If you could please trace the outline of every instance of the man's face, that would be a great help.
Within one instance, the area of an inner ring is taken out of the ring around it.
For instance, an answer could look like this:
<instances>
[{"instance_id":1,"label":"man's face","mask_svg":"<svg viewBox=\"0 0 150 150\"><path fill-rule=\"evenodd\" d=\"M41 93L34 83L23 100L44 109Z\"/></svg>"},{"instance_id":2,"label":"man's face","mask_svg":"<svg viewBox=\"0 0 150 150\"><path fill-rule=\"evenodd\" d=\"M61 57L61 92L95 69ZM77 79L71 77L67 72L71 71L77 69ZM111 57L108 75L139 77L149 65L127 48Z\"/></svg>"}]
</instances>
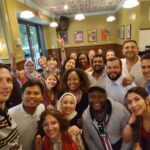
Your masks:
<instances>
[{"instance_id":1,"label":"man's face","mask_svg":"<svg viewBox=\"0 0 150 150\"><path fill-rule=\"evenodd\" d=\"M104 61L102 57L95 57L92 62L92 66L94 70L94 71L98 72L103 71L103 70L105 66Z\"/></svg>"},{"instance_id":2,"label":"man's face","mask_svg":"<svg viewBox=\"0 0 150 150\"><path fill-rule=\"evenodd\" d=\"M142 71L144 76L147 81L150 81L150 59L143 59L141 63Z\"/></svg>"},{"instance_id":3,"label":"man's face","mask_svg":"<svg viewBox=\"0 0 150 150\"><path fill-rule=\"evenodd\" d=\"M114 81L118 79L121 75L122 71L122 69L120 65L119 60L115 60L113 61L107 61L106 65L107 69L107 74L110 79Z\"/></svg>"},{"instance_id":4,"label":"man's face","mask_svg":"<svg viewBox=\"0 0 150 150\"><path fill-rule=\"evenodd\" d=\"M106 105L106 102L107 98L106 94L98 92L99 91L94 91L90 93L89 92L88 97L90 106L94 109L95 112L99 112L99 113L103 112L104 109Z\"/></svg>"},{"instance_id":5,"label":"man's face","mask_svg":"<svg viewBox=\"0 0 150 150\"><path fill-rule=\"evenodd\" d=\"M35 85L36 86L26 87L26 88L23 93L22 95L23 103L24 106L27 107L35 109L41 102L42 100L42 94L41 90L39 86Z\"/></svg>"},{"instance_id":6,"label":"man's face","mask_svg":"<svg viewBox=\"0 0 150 150\"><path fill-rule=\"evenodd\" d=\"M1 68L0 71L0 103L2 103L6 102L11 94L13 87L13 85L12 80L13 80L10 73L7 69L3 68Z\"/></svg>"},{"instance_id":7,"label":"man's face","mask_svg":"<svg viewBox=\"0 0 150 150\"><path fill-rule=\"evenodd\" d=\"M123 47L122 52L125 57L130 59L135 58L138 54L138 48L136 44L137 43L131 42L127 42Z\"/></svg>"}]
</instances>

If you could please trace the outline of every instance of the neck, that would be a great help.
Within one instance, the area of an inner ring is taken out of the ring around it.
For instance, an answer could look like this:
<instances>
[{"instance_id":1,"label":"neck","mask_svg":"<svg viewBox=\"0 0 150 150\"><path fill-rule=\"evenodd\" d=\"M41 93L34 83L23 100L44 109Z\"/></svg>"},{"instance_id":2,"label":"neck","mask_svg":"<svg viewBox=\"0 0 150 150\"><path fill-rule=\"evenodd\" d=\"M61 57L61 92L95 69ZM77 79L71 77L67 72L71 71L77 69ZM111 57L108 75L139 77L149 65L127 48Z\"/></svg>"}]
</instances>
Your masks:
<instances>
[{"instance_id":1,"label":"neck","mask_svg":"<svg viewBox=\"0 0 150 150\"><path fill-rule=\"evenodd\" d=\"M92 74L93 77L97 79L103 74L103 70L99 70L101 71L94 71Z\"/></svg>"},{"instance_id":2,"label":"neck","mask_svg":"<svg viewBox=\"0 0 150 150\"><path fill-rule=\"evenodd\" d=\"M1 102L0 105L0 109L4 110L5 106L5 102Z\"/></svg>"},{"instance_id":3,"label":"neck","mask_svg":"<svg viewBox=\"0 0 150 150\"><path fill-rule=\"evenodd\" d=\"M126 59L128 64L135 64L138 60L138 56L133 57L135 58L128 58Z\"/></svg>"},{"instance_id":4,"label":"neck","mask_svg":"<svg viewBox=\"0 0 150 150\"><path fill-rule=\"evenodd\" d=\"M55 137L51 138L52 141L56 142L61 140L61 132Z\"/></svg>"},{"instance_id":5,"label":"neck","mask_svg":"<svg viewBox=\"0 0 150 150\"><path fill-rule=\"evenodd\" d=\"M28 113L28 114L33 115L36 109L36 107L28 107L23 105L24 110Z\"/></svg>"},{"instance_id":6,"label":"neck","mask_svg":"<svg viewBox=\"0 0 150 150\"><path fill-rule=\"evenodd\" d=\"M150 105L148 105L146 110L142 115L144 120L149 120L150 122Z\"/></svg>"}]
</instances>

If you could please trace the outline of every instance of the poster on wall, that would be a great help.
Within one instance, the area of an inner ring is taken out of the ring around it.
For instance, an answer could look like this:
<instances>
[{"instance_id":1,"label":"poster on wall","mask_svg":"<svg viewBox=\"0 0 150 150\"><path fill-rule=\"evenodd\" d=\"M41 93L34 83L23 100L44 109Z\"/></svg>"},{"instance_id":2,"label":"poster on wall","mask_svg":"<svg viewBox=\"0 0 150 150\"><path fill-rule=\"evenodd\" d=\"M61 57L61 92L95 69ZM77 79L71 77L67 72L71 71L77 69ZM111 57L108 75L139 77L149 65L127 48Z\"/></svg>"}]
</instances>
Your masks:
<instances>
[{"instance_id":1,"label":"poster on wall","mask_svg":"<svg viewBox=\"0 0 150 150\"><path fill-rule=\"evenodd\" d=\"M88 30L88 42L96 42L97 40L97 32L94 28L93 30Z\"/></svg>"},{"instance_id":2,"label":"poster on wall","mask_svg":"<svg viewBox=\"0 0 150 150\"><path fill-rule=\"evenodd\" d=\"M111 32L110 28L104 28L100 30L101 32L101 39L102 41L106 41L111 39Z\"/></svg>"},{"instance_id":3,"label":"poster on wall","mask_svg":"<svg viewBox=\"0 0 150 150\"><path fill-rule=\"evenodd\" d=\"M74 39L75 43L82 43L83 41L83 31L78 31L74 33Z\"/></svg>"}]
</instances>

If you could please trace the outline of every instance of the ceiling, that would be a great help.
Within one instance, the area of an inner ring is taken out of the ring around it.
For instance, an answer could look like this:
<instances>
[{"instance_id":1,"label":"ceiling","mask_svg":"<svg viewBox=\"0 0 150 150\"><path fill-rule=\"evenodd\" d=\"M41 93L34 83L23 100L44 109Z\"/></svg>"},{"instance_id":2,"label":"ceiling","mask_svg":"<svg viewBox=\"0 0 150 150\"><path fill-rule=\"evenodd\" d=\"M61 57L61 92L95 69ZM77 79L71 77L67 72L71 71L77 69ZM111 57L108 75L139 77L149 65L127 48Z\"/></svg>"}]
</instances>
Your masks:
<instances>
[{"instance_id":1,"label":"ceiling","mask_svg":"<svg viewBox=\"0 0 150 150\"><path fill-rule=\"evenodd\" d=\"M17 0L24 3L25 3L31 7L33 7L38 10L39 10L43 13L47 13L47 15L52 16L52 15L56 16L60 17L58 16L64 15L68 16L72 16L77 13L81 12L85 14L86 15L91 15L108 13L112 13L117 11L122 5L125 0ZM64 10L64 6L65 4L68 5L68 10Z\"/></svg>"}]
</instances>

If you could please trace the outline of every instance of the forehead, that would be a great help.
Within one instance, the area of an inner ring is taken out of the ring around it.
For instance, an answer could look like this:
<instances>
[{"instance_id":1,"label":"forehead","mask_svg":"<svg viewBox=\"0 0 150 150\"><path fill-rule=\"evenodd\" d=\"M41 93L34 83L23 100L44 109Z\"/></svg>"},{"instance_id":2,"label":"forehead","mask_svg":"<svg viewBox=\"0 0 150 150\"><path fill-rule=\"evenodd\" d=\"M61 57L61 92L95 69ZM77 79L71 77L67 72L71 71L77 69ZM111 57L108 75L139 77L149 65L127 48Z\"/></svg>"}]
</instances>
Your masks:
<instances>
[{"instance_id":1,"label":"forehead","mask_svg":"<svg viewBox=\"0 0 150 150\"><path fill-rule=\"evenodd\" d=\"M98 60L103 61L103 57L95 57L94 56L93 61L97 61Z\"/></svg>"},{"instance_id":2,"label":"forehead","mask_svg":"<svg viewBox=\"0 0 150 150\"><path fill-rule=\"evenodd\" d=\"M62 101L65 100L73 100L74 102L74 99L72 95L65 95L62 100Z\"/></svg>"},{"instance_id":3,"label":"forehead","mask_svg":"<svg viewBox=\"0 0 150 150\"><path fill-rule=\"evenodd\" d=\"M141 62L142 65L149 65L150 67L150 59L143 59Z\"/></svg>"},{"instance_id":4,"label":"forehead","mask_svg":"<svg viewBox=\"0 0 150 150\"><path fill-rule=\"evenodd\" d=\"M79 60L81 58L86 58L88 57L84 54L82 54L79 56Z\"/></svg>"},{"instance_id":5,"label":"forehead","mask_svg":"<svg viewBox=\"0 0 150 150\"><path fill-rule=\"evenodd\" d=\"M89 93L88 94L89 98L91 96L98 96L98 95L102 96L106 96L106 94L96 90L97 91L93 91Z\"/></svg>"},{"instance_id":6,"label":"forehead","mask_svg":"<svg viewBox=\"0 0 150 150\"><path fill-rule=\"evenodd\" d=\"M12 78L10 72L5 68L0 68L0 76L1 78L5 78L6 76Z\"/></svg>"},{"instance_id":7,"label":"forehead","mask_svg":"<svg viewBox=\"0 0 150 150\"><path fill-rule=\"evenodd\" d=\"M135 42L129 42L125 43L123 47L133 46L137 46Z\"/></svg>"},{"instance_id":8,"label":"forehead","mask_svg":"<svg viewBox=\"0 0 150 150\"><path fill-rule=\"evenodd\" d=\"M41 90L39 86L37 85L32 85L34 86L29 86L25 88L25 91L32 91L32 92L36 91L40 91L41 93Z\"/></svg>"},{"instance_id":9,"label":"forehead","mask_svg":"<svg viewBox=\"0 0 150 150\"><path fill-rule=\"evenodd\" d=\"M107 61L107 66L117 66L115 65L120 66L119 60L115 60L111 61Z\"/></svg>"}]
</instances>

